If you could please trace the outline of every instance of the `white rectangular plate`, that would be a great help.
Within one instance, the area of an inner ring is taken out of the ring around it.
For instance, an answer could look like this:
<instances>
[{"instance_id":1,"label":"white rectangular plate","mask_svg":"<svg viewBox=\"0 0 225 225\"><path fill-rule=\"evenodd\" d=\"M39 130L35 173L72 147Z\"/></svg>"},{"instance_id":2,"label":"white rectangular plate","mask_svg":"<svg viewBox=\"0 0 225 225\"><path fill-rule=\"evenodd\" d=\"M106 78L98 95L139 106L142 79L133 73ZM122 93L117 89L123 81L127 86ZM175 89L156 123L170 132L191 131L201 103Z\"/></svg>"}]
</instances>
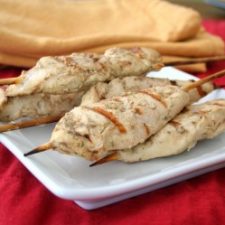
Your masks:
<instances>
[{"instance_id":1,"label":"white rectangular plate","mask_svg":"<svg viewBox=\"0 0 225 225\"><path fill-rule=\"evenodd\" d=\"M49 151L41 153L28 157L23 156L24 153L43 143L47 142L51 134L54 124L49 125L45 125L8 132L0 135L0 140L24 165L37 179L53 193L58 196L65 199L74 200L77 204L86 209L92 209L100 207L131 197L166 186L225 166L225 133L212 140L203 141L190 151L179 155L165 158L157 159L131 164L127 164L120 162L112 162L94 167L89 167L90 162L81 158L64 155L53 151ZM150 76L165 77L172 79L193 79L194 77L173 68L167 67L158 72L150 73ZM225 98L225 90L218 90L203 99L206 100L218 98Z\"/></svg>"}]
</instances>

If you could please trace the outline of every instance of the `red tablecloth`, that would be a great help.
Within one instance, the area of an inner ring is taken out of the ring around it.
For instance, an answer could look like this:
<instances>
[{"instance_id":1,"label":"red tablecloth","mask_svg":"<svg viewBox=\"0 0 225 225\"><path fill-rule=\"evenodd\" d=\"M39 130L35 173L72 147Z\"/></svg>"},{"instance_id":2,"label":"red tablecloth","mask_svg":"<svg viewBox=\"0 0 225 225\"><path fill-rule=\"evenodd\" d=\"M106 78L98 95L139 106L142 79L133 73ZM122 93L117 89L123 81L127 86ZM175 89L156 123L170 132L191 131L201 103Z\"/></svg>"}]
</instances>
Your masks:
<instances>
[{"instance_id":1,"label":"red tablecloth","mask_svg":"<svg viewBox=\"0 0 225 225\"><path fill-rule=\"evenodd\" d=\"M225 169L221 169L184 182L127 200L102 208L92 211L85 211L71 201L64 200L60 199L52 194L35 178L31 175L28 171L4 146L0 145L0 225L63 225L70 225L74 224L85 225L90 224L94 225L107 224L164 224L178 225L193 224L202 224L206 225L211 224L225 224ZM210 21L204 21L204 26L211 32L219 35L225 39L225 21ZM208 73L212 73L225 67L225 63L220 62L209 65ZM220 79L220 85L225 84L225 79ZM14 73L13 69L9 74Z\"/></svg>"}]
</instances>

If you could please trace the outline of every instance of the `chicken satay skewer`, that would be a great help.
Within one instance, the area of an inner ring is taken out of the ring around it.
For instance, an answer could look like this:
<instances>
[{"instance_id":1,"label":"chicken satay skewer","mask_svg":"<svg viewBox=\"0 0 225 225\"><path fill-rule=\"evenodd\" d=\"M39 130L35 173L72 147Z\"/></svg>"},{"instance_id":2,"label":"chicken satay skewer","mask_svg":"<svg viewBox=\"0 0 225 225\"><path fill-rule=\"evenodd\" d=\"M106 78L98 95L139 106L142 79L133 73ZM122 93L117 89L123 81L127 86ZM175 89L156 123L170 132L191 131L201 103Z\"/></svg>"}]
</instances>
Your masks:
<instances>
[{"instance_id":1,"label":"chicken satay skewer","mask_svg":"<svg viewBox=\"0 0 225 225\"><path fill-rule=\"evenodd\" d=\"M152 159L155 158L162 157L179 154L194 147L198 141L205 139L210 139L215 137L224 132L225 128L225 99L220 99L207 102L200 105L194 105L189 108L185 111L181 113L177 116L157 133L151 137L144 143L138 145L131 149L127 149L120 151L116 151L98 160L90 165L91 167L112 161L118 160L128 162L134 162ZM174 140L176 140L176 145L174 145Z\"/></svg>"},{"instance_id":2,"label":"chicken satay skewer","mask_svg":"<svg viewBox=\"0 0 225 225\"><path fill-rule=\"evenodd\" d=\"M164 62L164 65L167 66L174 66L187 64L198 63L205 63L209 62L225 60L225 56L224 55L222 56L205 57L199 58L186 58L182 60L173 60L175 59L168 61L170 62ZM0 85L6 85L20 83L22 80L23 79L22 76L17 76L19 77L10 78L6 78L0 79Z\"/></svg>"},{"instance_id":3,"label":"chicken satay skewer","mask_svg":"<svg viewBox=\"0 0 225 225\"><path fill-rule=\"evenodd\" d=\"M119 48L112 48L105 51L104 54L80 53L75 53L66 56L46 57L41 58L34 67L27 71L22 73L19 79L22 79L16 84L10 85L6 90L7 96L18 96L38 93L59 94L65 94L83 91L87 90L93 85L99 82L109 81L117 77L136 76L140 76L154 70L158 70L163 67L163 63L161 61L161 57L159 53L151 49L142 48L128 49L130 50Z\"/></svg>"},{"instance_id":4,"label":"chicken satay skewer","mask_svg":"<svg viewBox=\"0 0 225 225\"><path fill-rule=\"evenodd\" d=\"M187 92L192 89L198 87L198 86L203 84L204 82L208 82L208 81L219 77L224 76L225 72L225 70L221 71L211 75L211 76L205 78L201 80L199 80L192 84L184 87L180 89L183 89L183 91ZM43 151L43 149L46 150L50 149L52 146L51 142L40 146L29 152L25 154L26 156L29 155L34 154L40 152L40 150ZM47 146L49 148L44 148ZM120 123L119 125L121 125Z\"/></svg>"},{"instance_id":5,"label":"chicken satay skewer","mask_svg":"<svg viewBox=\"0 0 225 225\"><path fill-rule=\"evenodd\" d=\"M206 77L191 84L187 85L183 87L183 90L188 91L198 86L203 84L204 83L209 81L220 77L224 75L225 71L225 70L223 70L218 72L214 74L213 74L210 76ZM116 160L118 159L117 154L115 151L114 153L112 153L98 160L92 164L91 163L90 167L98 165L111 161Z\"/></svg>"},{"instance_id":6,"label":"chicken satay skewer","mask_svg":"<svg viewBox=\"0 0 225 225\"><path fill-rule=\"evenodd\" d=\"M91 87L91 89L86 92L82 98L81 105L86 105L90 103L98 102L102 99L106 99L110 98L114 96L120 96L127 92L134 92L139 90L156 86L163 86L170 85L183 86L187 83L195 82L194 80L186 81L173 80L157 78L141 77L132 76L134 77L117 78L108 83L99 83ZM43 113L43 111L39 112L37 106L40 105L39 100L41 100L34 95L33 98L30 96L26 96L14 97L17 99L9 99L3 101L3 107L0 112L0 119L4 120L11 120L20 118L19 115L29 117L35 116L31 113ZM24 122L18 122L8 123L0 126L0 132L3 132L22 128L32 126L40 125L45 123L45 115L40 115L37 119L28 120ZM45 108L48 120L48 123L51 122L51 112L60 117L61 112L65 112L71 110L75 105L74 101L71 101L69 105L63 96L62 102L61 100L56 104L61 106L56 108L53 104L48 108L42 101L42 105L41 109ZM209 82L205 84L190 92L189 92L191 100L193 102L204 96L214 89L213 83ZM50 98L44 98L49 104L51 103ZM16 108L18 113L9 113ZM55 116L52 117L52 122L55 122ZM18 100L20 103L20 107L18 108L17 104ZM69 98L75 98L80 96L71 96ZM29 106L29 110L26 110L28 104ZM62 107L66 104L66 108ZM48 111L49 108L52 111ZM33 110L30 109L33 107ZM36 102L34 101L36 98ZM56 113L56 109L58 113Z\"/></svg>"}]
</instances>

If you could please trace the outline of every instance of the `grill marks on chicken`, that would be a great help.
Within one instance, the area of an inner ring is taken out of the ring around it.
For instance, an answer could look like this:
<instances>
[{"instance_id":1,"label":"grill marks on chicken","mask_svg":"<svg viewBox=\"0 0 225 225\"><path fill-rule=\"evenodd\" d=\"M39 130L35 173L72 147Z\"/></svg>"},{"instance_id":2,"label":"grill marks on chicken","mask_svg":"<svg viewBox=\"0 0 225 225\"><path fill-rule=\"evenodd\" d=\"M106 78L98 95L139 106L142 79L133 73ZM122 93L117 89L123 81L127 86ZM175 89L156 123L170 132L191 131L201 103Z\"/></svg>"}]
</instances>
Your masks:
<instances>
[{"instance_id":1,"label":"grill marks on chicken","mask_svg":"<svg viewBox=\"0 0 225 225\"><path fill-rule=\"evenodd\" d=\"M160 95L151 91L150 91L147 89L142 89L144 90L140 90L139 93L145 94L150 96L155 99L155 100L159 102L165 107L167 107L166 102L162 99Z\"/></svg>"},{"instance_id":2,"label":"grill marks on chicken","mask_svg":"<svg viewBox=\"0 0 225 225\"><path fill-rule=\"evenodd\" d=\"M108 83L98 83L92 87L87 92L83 91L75 93L60 95L55 95L43 93L38 93L30 95L17 96L11 97L7 97L5 91L2 89L0 89L0 121L12 121L23 117L27 117L36 118L41 116L52 115L58 115L62 113L66 112L70 110L75 106L80 104L85 105L115 96L122 95L126 92L132 91L131 92L140 90L155 86L165 86L171 84L181 86L188 83L190 83L193 81L171 81L167 79L153 78L146 77L142 76L133 76L129 77L119 78L114 79ZM203 85L201 93L208 93L213 90L213 85L210 83L208 83ZM191 101L194 101L200 98L199 92L195 89L190 91ZM141 114L141 109L137 108L135 110Z\"/></svg>"},{"instance_id":3,"label":"grill marks on chicken","mask_svg":"<svg viewBox=\"0 0 225 225\"><path fill-rule=\"evenodd\" d=\"M60 94L79 92L87 90L91 86L99 82L109 81L117 77L134 76L139 76L153 70L159 69L162 65L160 55L154 50L142 48L138 48L129 50L118 48L112 48L105 51L106 52L102 55L87 53L74 53L68 56L48 57L43 57L37 62L36 66L21 75L21 80L18 84L10 85L6 91L7 96L15 96L32 94L37 93Z\"/></svg>"},{"instance_id":4,"label":"grill marks on chicken","mask_svg":"<svg viewBox=\"0 0 225 225\"><path fill-rule=\"evenodd\" d=\"M26 72L23 71L16 84L5 87L4 91L0 90L0 121L11 121L23 117L36 117L48 115L57 115L70 110L81 102L81 98L85 91L91 86L101 81L109 81L117 77L133 76L139 76L149 71L158 69L162 65L160 55L155 51L151 49L139 48L129 50L118 48L111 48L102 55L87 53L74 53L68 56L46 57L41 58L36 65L36 66ZM58 104L60 107L56 107Z\"/></svg>"},{"instance_id":5,"label":"grill marks on chicken","mask_svg":"<svg viewBox=\"0 0 225 225\"><path fill-rule=\"evenodd\" d=\"M98 83L92 87L86 92L82 98L81 106L82 105L88 105L89 103L98 102L101 100L110 98L116 96L122 95L126 92L133 92L157 86L175 85L181 87L185 85L186 84L194 82L193 80L187 81L172 80L166 79L155 78L132 76L130 77L118 78L114 79L108 83ZM213 90L214 88L212 83L210 82L209 82L195 89L189 91L189 94L192 102L196 101L197 100Z\"/></svg>"},{"instance_id":6,"label":"grill marks on chicken","mask_svg":"<svg viewBox=\"0 0 225 225\"><path fill-rule=\"evenodd\" d=\"M121 133L126 133L127 131L123 124L119 121L115 115L113 115L113 113L109 111L107 111L104 109L99 107L95 107L93 108L89 108L89 109L102 115L111 121L118 129Z\"/></svg>"},{"instance_id":7,"label":"grill marks on chicken","mask_svg":"<svg viewBox=\"0 0 225 225\"><path fill-rule=\"evenodd\" d=\"M127 162L135 162L144 160L148 160L153 158L169 156L178 154L183 152L189 150L195 146L197 142L203 139L209 139L213 138L225 131L225 102L224 98L219 100L215 100L199 105L195 105L191 106L185 111L181 113L177 116L165 126L156 134L151 137L144 143L138 145L131 149L115 151L116 157L117 160L121 160Z\"/></svg>"},{"instance_id":8,"label":"grill marks on chicken","mask_svg":"<svg viewBox=\"0 0 225 225\"><path fill-rule=\"evenodd\" d=\"M116 159L117 152L126 148L131 149L144 143L151 136L155 134L181 111L183 108L191 103L190 98L189 91L207 82L225 74L223 70L204 79L191 84L186 85L180 88L175 86L155 87L147 90L148 93L157 93L153 96L144 94L139 91L132 93L125 93L124 96L119 96L104 100L99 102L81 106L75 108L64 116L56 126L48 143L40 146L25 154L27 156L51 148L56 149L65 153L79 155L91 160L95 160L101 158L106 163L106 158L111 159ZM118 128L118 124L114 121L119 121L125 127L126 132L122 133ZM174 127L179 127L181 132L185 132L184 128L177 126L181 124L175 120L172 123ZM96 107L101 110L104 114L89 109ZM165 101L165 106L161 103ZM200 110L198 113L203 114ZM160 98L154 96L160 96ZM108 156L103 158L103 156Z\"/></svg>"},{"instance_id":9,"label":"grill marks on chicken","mask_svg":"<svg viewBox=\"0 0 225 225\"><path fill-rule=\"evenodd\" d=\"M160 96L165 105L163 104L157 99L149 95L138 92L134 93L128 93L124 96L119 96L96 103L88 104L88 108L85 106L76 107L62 118L56 126L52 134L50 141L53 147L70 154L77 154L93 160L91 157L97 153L102 155L111 150L118 149L131 148L136 145L142 143L161 128L171 119L177 114L189 103L190 99L188 93L175 86L167 86L165 87L155 87L147 90L146 92L155 93ZM90 108L100 108L101 112L106 111L112 114L114 118L113 120L106 116L101 113L88 109ZM115 117L118 122L125 128L126 132L122 132L118 127L118 123L114 121ZM91 143L86 137L87 135L92 141Z\"/></svg>"}]
</instances>

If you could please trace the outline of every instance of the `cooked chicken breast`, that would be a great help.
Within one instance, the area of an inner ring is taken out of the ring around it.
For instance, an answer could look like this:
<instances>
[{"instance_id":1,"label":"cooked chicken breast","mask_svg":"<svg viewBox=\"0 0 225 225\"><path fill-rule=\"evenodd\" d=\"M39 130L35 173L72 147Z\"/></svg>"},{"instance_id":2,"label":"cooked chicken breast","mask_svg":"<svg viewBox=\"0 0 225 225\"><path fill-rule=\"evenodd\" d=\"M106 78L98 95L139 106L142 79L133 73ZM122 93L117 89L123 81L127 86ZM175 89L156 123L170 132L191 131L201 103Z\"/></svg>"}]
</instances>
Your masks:
<instances>
[{"instance_id":1,"label":"cooked chicken breast","mask_svg":"<svg viewBox=\"0 0 225 225\"><path fill-rule=\"evenodd\" d=\"M225 102L224 98L219 100L215 100L199 105L194 105L189 107L188 110L181 113L177 116L165 126L156 134L143 143L138 145L131 149L121 150L116 152L117 159L127 162L135 162L144 160L148 160L154 158L175 155L181 153L194 147L199 140L206 139L211 139L225 131Z\"/></svg>"},{"instance_id":2,"label":"cooked chicken breast","mask_svg":"<svg viewBox=\"0 0 225 225\"><path fill-rule=\"evenodd\" d=\"M25 117L37 118L37 117L49 115L57 115L69 111L74 107L80 104L82 95L83 96L81 105L86 105L89 103L97 102L103 99L112 98L110 97L121 95L128 91L137 91L146 88L157 86L175 85L182 86L193 81L171 81L167 79L153 78L146 77L142 76L133 76L129 77L119 78L114 79L108 83L100 82L90 88L87 92L83 92L68 94L61 95L41 94L43 93L27 95L11 97L7 97L4 91L0 89L0 121L13 121ZM192 90L189 92L192 102L197 100L204 95L212 91L213 87L212 83L208 83L197 89Z\"/></svg>"},{"instance_id":3,"label":"cooked chicken breast","mask_svg":"<svg viewBox=\"0 0 225 225\"><path fill-rule=\"evenodd\" d=\"M81 106L82 105L88 105L89 103L98 102L101 100L110 98L116 96L122 95L126 92L132 91L130 92L132 92L147 88L152 88L150 87L158 86L175 85L181 87L195 81L191 80L189 81L173 80L156 78L152 78L141 76L132 76L130 77L118 78L114 79L108 83L106 83L100 82L93 86L86 92L82 98ZM202 97L211 92L214 88L213 83L209 82L201 86L190 91L189 92L190 97L192 102L194 102L198 100Z\"/></svg>"},{"instance_id":4,"label":"cooked chicken breast","mask_svg":"<svg viewBox=\"0 0 225 225\"><path fill-rule=\"evenodd\" d=\"M76 93L60 95L56 95L39 93L35 94L18 96L8 97L3 89L0 89L0 121L13 121L25 117L37 118L37 117L49 115L57 115L69 111L73 108L81 103L81 98L85 92L83 91ZM120 79L115 79L111 82L109 84L108 92L104 93L104 98L108 98L115 95L120 95L126 91L136 91L143 88L147 87L158 86L163 86L171 83L166 79L148 78L143 76L141 77L131 76L133 77L127 77ZM106 83L99 83L95 86L98 88L92 88L86 93L84 98L86 102L96 102L101 100L102 92L107 90L102 87L108 87ZM122 83L124 87L122 90L120 87ZM100 95L97 94L100 93Z\"/></svg>"},{"instance_id":5,"label":"cooked chicken breast","mask_svg":"<svg viewBox=\"0 0 225 225\"><path fill-rule=\"evenodd\" d=\"M139 76L153 70L159 69L162 65L160 55L155 51L151 49L139 48L128 50L120 48L112 48L105 51L103 55L84 53L74 53L68 56L46 57L41 58L34 67L21 75L21 81L18 83L13 85L9 85L6 91L6 95L12 97L12 96L27 95L37 93L60 94L79 92L86 90L91 86L99 82L109 81L117 77L134 76Z\"/></svg>"},{"instance_id":6,"label":"cooked chicken breast","mask_svg":"<svg viewBox=\"0 0 225 225\"><path fill-rule=\"evenodd\" d=\"M13 121L25 117L35 118L43 116L52 115L52 116L61 114L67 112L80 103L83 92L78 93L80 94L75 93L62 95L58 95L44 94L42 93L22 96L12 97L7 98L4 94L4 92L0 91L2 97L0 97L0 121Z\"/></svg>"},{"instance_id":7,"label":"cooked chicken breast","mask_svg":"<svg viewBox=\"0 0 225 225\"><path fill-rule=\"evenodd\" d=\"M143 142L160 129L170 120L176 116L190 101L189 94L178 87L174 86L158 87L160 86L146 89L133 93L128 93L123 96L115 97L85 106L76 107L65 115L58 123L53 131L50 141L53 148L68 154L77 154L89 159L93 153L99 152L103 155L108 151L116 149L120 149L131 148Z\"/></svg>"}]
</instances>

